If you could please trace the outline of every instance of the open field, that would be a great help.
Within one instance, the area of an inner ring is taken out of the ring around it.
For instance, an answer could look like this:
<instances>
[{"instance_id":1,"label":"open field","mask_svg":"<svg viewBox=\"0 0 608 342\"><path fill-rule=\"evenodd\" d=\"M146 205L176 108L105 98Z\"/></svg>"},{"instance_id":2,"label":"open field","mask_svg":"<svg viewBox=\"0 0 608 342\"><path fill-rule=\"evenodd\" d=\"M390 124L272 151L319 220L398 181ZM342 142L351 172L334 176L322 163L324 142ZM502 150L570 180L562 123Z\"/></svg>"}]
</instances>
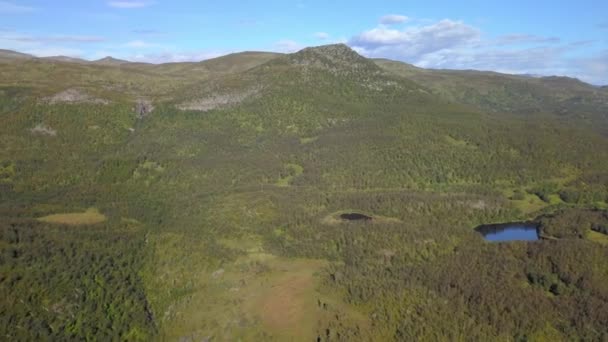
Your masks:
<instances>
[{"instance_id":1,"label":"open field","mask_svg":"<svg viewBox=\"0 0 608 342\"><path fill-rule=\"evenodd\" d=\"M71 225L91 225L101 223L106 220L106 216L102 214L95 208L88 208L85 212L79 213L70 213L54 214L38 218L39 221L49 223Z\"/></svg>"}]
</instances>

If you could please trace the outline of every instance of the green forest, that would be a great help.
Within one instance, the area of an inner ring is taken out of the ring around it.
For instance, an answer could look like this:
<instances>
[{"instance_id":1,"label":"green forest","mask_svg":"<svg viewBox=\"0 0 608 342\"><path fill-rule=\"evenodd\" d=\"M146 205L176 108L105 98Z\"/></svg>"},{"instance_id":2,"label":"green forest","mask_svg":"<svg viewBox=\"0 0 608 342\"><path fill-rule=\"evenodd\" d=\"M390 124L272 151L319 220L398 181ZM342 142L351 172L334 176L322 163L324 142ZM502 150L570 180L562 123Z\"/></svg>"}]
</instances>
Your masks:
<instances>
[{"instance_id":1,"label":"green forest","mask_svg":"<svg viewBox=\"0 0 608 342\"><path fill-rule=\"evenodd\" d=\"M241 53L197 63L104 65L49 60L0 58L0 340L31 340L220 341L259 340L348 341L396 340L401 341L608 341L608 92L571 78L533 78L492 73L417 69L404 63L364 58L344 45L328 45L291 54ZM523 221L537 223L542 240L531 242L489 243L474 229L480 225ZM361 213L373 219L359 222L341 219L343 213Z\"/></svg>"}]
</instances>

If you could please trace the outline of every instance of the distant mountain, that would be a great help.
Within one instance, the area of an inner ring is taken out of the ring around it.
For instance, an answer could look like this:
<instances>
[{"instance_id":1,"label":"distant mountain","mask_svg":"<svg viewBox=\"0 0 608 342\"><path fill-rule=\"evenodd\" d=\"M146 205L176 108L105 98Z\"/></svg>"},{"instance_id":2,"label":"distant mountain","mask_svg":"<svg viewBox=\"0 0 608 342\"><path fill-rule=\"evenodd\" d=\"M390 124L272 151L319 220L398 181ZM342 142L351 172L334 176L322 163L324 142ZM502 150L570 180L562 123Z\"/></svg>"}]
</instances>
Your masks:
<instances>
[{"instance_id":1,"label":"distant mountain","mask_svg":"<svg viewBox=\"0 0 608 342\"><path fill-rule=\"evenodd\" d=\"M131 63L131 62L124 60L118 59L108 56L107 57L97 60L91 62L92 64L110 66L119 66L125 64Z\"/></svg>"},{"instance_id":2,"label":"distant mountain","mask_svg":"<svg viewBox=\"0 0 608 342\"><path fill-rule=\"evenodd\" d=\"M199 63L203 65L211 71L216 72L232 73L237 72L242 72L250 69L267 62L280 56L283 54L268 52L247 51L245 52L235 53L203 61Z\"/></svg>"},{"instance_id":3,"label":"distant mountain","mask_svg":"<svg viewBox=\"0 0 608 342\"><path fill-rule=\"evenodd\" d=\"M344 44L335 44L333 45L327 45L316 47L309 47L292 54L286 55L281 61L294 65L323 69L334 73L338 72L343 73L359 73L379 72L382 70L370 60L360 55Z\"/></svg>"},{"instance_id":4,"label":"distant mountain","mask_svg":"<svg viewBox=\"0 0 608 342\"><path fill-rule=\"evenodd\" d=\"M28 54L20 53L15 51L9 50L0 49L0 59L22 59L20 60L27 59L31 59L36 58L33 56Z\"/></svg>"},{"instance_id":5,"label":"distant mountain","mask_svg":"<svg viewBox=\"0 0 608 342\"><path fill-rule=\"evenodd\" d=\"M410 79L430 89L436 94L456 103L465 103L490 112L507 112L524 114L545 113L551 113L566 116L578 115L582 112L587 113L586 118L606 127L608 108L608 96L593 86L574 78L555 76L537 78L528 76L504 74L487 71L463 70L438 70L418 68L409 64L387 60L375 60L375 62L387 72Z\"/></svg>"},{"instance_id":6,"label":"distant mountain","mask_svg":"<svg viewBox=\"0 0 608 342\"><path fill-rule=\"evenodd\" d=\"M50 56L48 57L42 57L41 59L54 61L70 63L89 63L89 61L83 59L65 56Z\"/></svg>"},{"instance_id":7,"label":"distant mountain","mask_svg":"<svg viewBox=\"0 0 608 342\"><path fill-rule=\"evenodd\" d=\"M532 78L540 78L544 76L539 74L523 73L525 74L517 74L520 76Z\"/></svg>"}]
</instances>

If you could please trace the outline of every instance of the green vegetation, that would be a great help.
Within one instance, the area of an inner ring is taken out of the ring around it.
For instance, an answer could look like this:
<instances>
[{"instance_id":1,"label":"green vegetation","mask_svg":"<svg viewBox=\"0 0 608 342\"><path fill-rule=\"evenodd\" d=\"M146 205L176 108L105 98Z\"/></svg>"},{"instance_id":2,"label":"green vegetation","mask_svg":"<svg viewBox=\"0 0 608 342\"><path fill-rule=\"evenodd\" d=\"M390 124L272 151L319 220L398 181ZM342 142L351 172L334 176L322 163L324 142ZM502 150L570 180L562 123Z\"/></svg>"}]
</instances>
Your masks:
<instances>
[{"instance_id":1,"label":"green vegetation","mask_svg":"<svg viewBox=\"0 0 608 342\"><path fill-rule=\"evenodd\" d=\"M0 258L0 292L3 298L0 305L2 333L3 338L10 340L89 339L119 339L147 341L156 331L153 315L145 298L144 287L136 271L142 267L143 235L123 225L91 227L81 230L75 230L65 226L49 225L31 220L2 218L0 225L0 244L2 251Z\"/></svg>"},{"instance_id":2,"label":"green vegetation","mask_svg":"<svg viewBox=\"0 0 608 342\"><path fill-rule=\"evenodd\" d=\"M49 223L55 223L69 225L88 225L100 223L105 221L106 217L102 214L95 208L90 208L83 213L54 214L38 218L39 221Z\"/></svg>"},{"instance_id":3,"label":"green vegetation","mask_svg":"<svg viewBox=\"0 0 608 342\"><path fill-rule=\"evenodd\" d=\"M393 62L367 60L341 45L307 49L292 55L242 53L200 63L152 65L111 61L91 63L21 58L0 59L0 294L0 335L12 340L79 339L126 340L552 340L604 340L608 338L608 247L605 242L608 195L608 139L606 133L607 96L574 80L529 78L474 72L428 71ZM489 244L472 229L481 224L533 219L539 216L545 240L535 243ZM372 222L339 222L337 217L346 211L373 215Z\"/></svg>"},{"instance_id":4,"label":"green vegetation","mask_svg":"<svg viewBox=\"0 0 608 342\"><path fill-rule=\"evenodd\" d=\"M289 163L285 165L285 170L281 177L277 182L278 187L279 186L287 186L292 182L294 178L300 176L304 171L303 167L297 164L296 164Z\"/></svg>"}]
</instances>

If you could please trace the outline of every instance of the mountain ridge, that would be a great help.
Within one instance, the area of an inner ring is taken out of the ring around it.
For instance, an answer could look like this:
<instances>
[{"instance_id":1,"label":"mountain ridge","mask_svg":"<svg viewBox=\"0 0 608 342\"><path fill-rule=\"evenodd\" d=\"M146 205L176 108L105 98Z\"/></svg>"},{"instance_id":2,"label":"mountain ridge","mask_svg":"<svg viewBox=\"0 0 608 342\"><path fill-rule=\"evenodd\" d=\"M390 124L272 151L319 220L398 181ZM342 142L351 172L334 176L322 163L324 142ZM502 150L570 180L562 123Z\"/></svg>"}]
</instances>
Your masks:
<instances>
[{"instance_id":1,"label":"mountain ridge","mask_svg":"<svg viewBox=\"0 0 608 342\"><path fill-rule=\"evenodd\" d=\"M120 59L109 56L96 60L88 60L77 57L63 56L57 56L39 57L13 50L0 49L0 58L8 60L31 59L51 60L64 62L85 63L110 66L115 65L139 64L161 66L200 63L231 57L232 58L240 56L262 55L278 57L288 55L293 55L293 53L288 54L276 52L248 50L244 51L231 53L208 59L198 61L149 63ZM428 69L415 66L406 62L387 58L367 58L379 64L395 63L406 65L410 68L416 70L437 71L461 73L490 73L507 76L526 78L550 78L552 77L576 79L583 83L593 85L586 82L570 76L529 74L510 74L487 70L465 69ZM300 50L294 53L302 52L305 54L309 52L315 52L321 55L330 51L345 51L352 56L352 52L357 53L345 44L341 43L307 47ZM608 85L594 85L600 88L608 88Z\"/></svg>"}]
</instances>

